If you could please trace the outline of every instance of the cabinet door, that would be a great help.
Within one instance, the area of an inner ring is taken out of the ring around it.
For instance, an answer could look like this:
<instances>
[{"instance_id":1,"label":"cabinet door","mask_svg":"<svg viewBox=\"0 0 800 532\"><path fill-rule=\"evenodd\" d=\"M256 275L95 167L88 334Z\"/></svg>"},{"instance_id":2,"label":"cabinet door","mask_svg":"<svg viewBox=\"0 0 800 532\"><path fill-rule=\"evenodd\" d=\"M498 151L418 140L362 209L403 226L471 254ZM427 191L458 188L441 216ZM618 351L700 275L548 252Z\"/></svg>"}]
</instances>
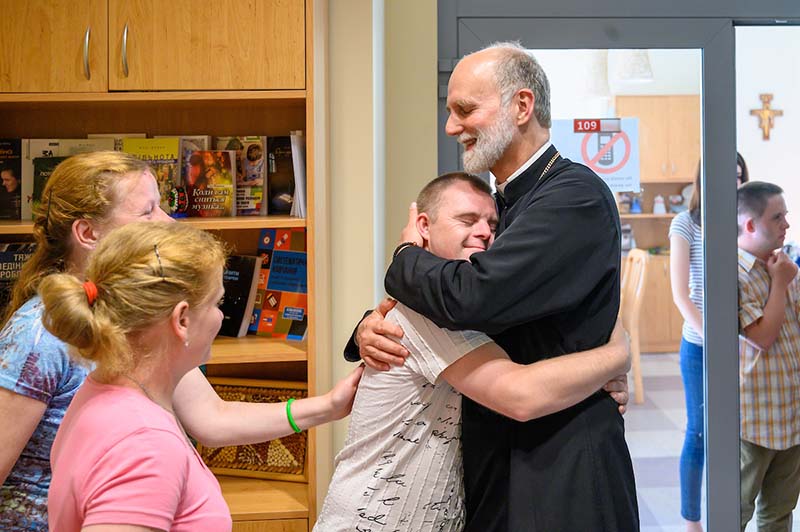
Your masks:
<instances>
[{"instance_id":1,"label":"cabinet door","mask_svg":"<svg viewBox=\"0 0 800 532\"><path fill-rule=\"evenodd\" d=\"M107 91L107 0L83 0L77 9L74 0L0 0L0 88L0 92L98 92ZM89 34L88 45L85 38L88 30Z\"/></svg>"},{"instance_id":2,"label":"cabinet door","mask_svg":"<svg viewBox=\"0 0 800 532\"><path fill-rule=\"evenodd\" d=\"M675 319L674 315L677 311L674 306L672 299L669 269L669 255L649 255L646 274L644 299L640 321L641 352L671 352L679 350L680 332L680 323Z\"/></svg>"},{"instance_id":3,"label":"cabinet door","mask_svg":"<svg viewBox=\"0 0 800 532\"><path fill-rule=\"evenodd\" d=\"M649 181L662 181L668 176L669 166L668 144L669 138L667 97L661 96L618 96L616 100L616 116L621 117L631 117L639 119L640 180L644 182Z\"/></svg>"},{"instance_id":4,"label":"cabinet door","mask_svg":"<svg viewBox=\"0 0 800 532\"><path fill-rule=\"evenodd\" d=\"M669 135L669 178L684 181L693 180L697 173L700 155L700 134L701 130L700 99L698 95L686 95L668 97Z\"/></svg>"},{"instance_id":5,"label":"cabinet door","mask_svg":"<svg viewBox=\"0 0 800 532\"><path fill-rule=\"evenodd\" d=\"M137 91L142 90L237 90L260 89L305 89L305 0L215 0L208 2L193 0L109 0L109 90Z\"/></svg>"}]
</instances>

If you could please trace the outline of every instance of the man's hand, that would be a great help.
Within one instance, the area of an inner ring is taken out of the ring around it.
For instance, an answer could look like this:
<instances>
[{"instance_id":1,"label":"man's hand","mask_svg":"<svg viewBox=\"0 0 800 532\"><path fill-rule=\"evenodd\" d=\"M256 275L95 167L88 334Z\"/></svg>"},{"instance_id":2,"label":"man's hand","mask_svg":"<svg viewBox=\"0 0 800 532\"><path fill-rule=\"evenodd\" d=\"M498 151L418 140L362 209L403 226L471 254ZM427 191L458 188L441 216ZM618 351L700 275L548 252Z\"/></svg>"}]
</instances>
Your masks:
<instances>
[{"instance_id":1,"label":"man's hand","mask_svg":"<svg viewBox=\"0 0 800 532\"><path fill-rule=\"evenodd\" d=\"M782 251L778 251L770 256L766 264L767 270L773 282L781 286L788 287L798 272L798 266L789 258L787 254Z\"/></svg>"},{"instance_id":2,"label":"man's hand","mask_svg":"<svg viewBox=\"0 0 800 532\"><path fill-rule=\"evenodd\" d=\"M622 374L614 378L603 386L603 390L607 391L610 395L619 405L618 407L620 414L624 414L626 411L626 406L629 400L628 386L627 381L627 374Z\"/></svg>"},{"instance_id":3,"label":"man's hand","mask_svg":"<svg viewBox=\"0 0 800 532\"><path fill-rule=\"evenodd\" d=\"M416 202L412 202L409 208L408 222L401 232L400 239L400 243L408 242L412 242L421 247L425 243L417 228L417 220L418 214Z\"/></svg>"},{"instance_id":4,"label":"man's hand","mask_svg":"<svg viewBox=\"0 0 800 532\"><path fill-rule=\"evenodd\" d=\"M372 313L362 320L357 329L356 336L356 342L359 347L359 353L364 362L373 369L380 371L388 371L392 365L401 367L409 353L395 338L400 339L403 335L403 330L397 325L385 321L385 316L396 304L395 300L386 297Z\"/></svg>"}]
</instances>

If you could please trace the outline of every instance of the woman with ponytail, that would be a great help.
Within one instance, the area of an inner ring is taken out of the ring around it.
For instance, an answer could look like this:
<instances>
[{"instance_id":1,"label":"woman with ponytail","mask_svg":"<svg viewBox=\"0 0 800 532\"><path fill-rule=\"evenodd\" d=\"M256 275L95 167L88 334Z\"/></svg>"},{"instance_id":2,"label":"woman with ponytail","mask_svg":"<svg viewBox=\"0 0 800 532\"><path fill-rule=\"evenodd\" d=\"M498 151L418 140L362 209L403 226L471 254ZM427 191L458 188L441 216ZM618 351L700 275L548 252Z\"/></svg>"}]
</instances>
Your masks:
<instances>
[{"instance_id":1,"label":"woman with ponytail","mask_svg":"<svg viewBox=\"0 0 800 532\"><path fill-rule=\"evenodd\" d=\"M37 293L43 280L50 274L68 273L83 284L89 256L110 231L132 222L172 222L159 206L160 199L155 178L146 163L121 152L97 152L74 156L62 162L49 178L42 195L42 202L34 211L33 235L37 245L36 251L24 266L16 283L0 329L0 423L4 427L0 435L0 531L47 531L47 496L51 478L50 453L54 438L66 410L91 369L69 357L67 343L74 342L82 350L90 338L101 338L97 353L117 352L108 335L94 336L95 331L72 332L66 343L45 329L42 322L44 306ZM186 373L177 385L171 401L175 413L187 432L200 442L210 447L261 442L291 433L293 429L286 417L286 404L259 404L227 402L220 399L198 368L193 368ZM295 421L302 429L348 415L360 374L358 369L323 396L296 401L291 406ZM68 312L90 312L74 307L75 301L64 298L62 304ZM93 360L102 371L111 367L87 352L83 360ZM103 305L102 288L98 288L95 305ZM115 364L124 360L115 356ZM53 317L59 312L52 306ZM90 285L86 297L93 292Z\"/></svg>"},{"instance_id":2,"label":"woman with ponytail","mask_svg":"<svg viewBox=\"0 0 800 532\"><path fill-rule=\"evenodd\" d=\"M85 283L70 274L54 274L41 280L38 291L44 304L43 324L49 332L71 346L78 361L94 367L67 410L51 451L53 477L48 502L50 530L74 532L93 525L105 525L102 530L204 530L223 531L232 529L230 515L213 474L207 469L178 422L172 400L176 386L186 373L208 361L212 342L223 320L217 304L223 296L222 275L225 257L222 246L209 234L184 225L161 223L134 223L117 229L99 244L88 264Z\"/></svg>"}]
</instances>

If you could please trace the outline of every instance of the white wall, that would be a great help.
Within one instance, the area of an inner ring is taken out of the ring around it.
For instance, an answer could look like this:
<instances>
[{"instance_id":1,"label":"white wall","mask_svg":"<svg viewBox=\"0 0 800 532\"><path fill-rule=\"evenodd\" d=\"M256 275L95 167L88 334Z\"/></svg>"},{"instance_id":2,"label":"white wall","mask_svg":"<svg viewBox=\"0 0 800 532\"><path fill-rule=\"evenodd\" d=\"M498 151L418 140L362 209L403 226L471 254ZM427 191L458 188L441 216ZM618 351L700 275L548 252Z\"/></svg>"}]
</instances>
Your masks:
<instances>
[{"instance_id":1,"label":"white wall","mask_svg":"<svg viewBox=\"0 0 800 532\"><path fill-rule=\"evenodd\" d=\"M606 68L604 52L597 50L531 50L548 76L551 87L551 113L554 119L569 119L583 117L597 117L612 116L613 95L699 94L701 90L702 61L700 51L691 49L666 49L662 50L648 50L654 81L641 83L619 81L614 74L619 55L617 50L608 51ZM605 97L601 95L604 85L609 91Z\"/></svg>"},{"instance_id":2,"label":"white wall","mask_svg":"<svg viewBox=\"0 0 800 532\"><path fill-rule=\"evenodd\" d=\"M738 149L747 162L751 179L772 182L784 188L789 214L789 239L800 241L800 148L798 133L800 129L800 42L800 27L768 27L736 27L736 109ZM775 118L775 126L771 131L769 141L763 140L757 117L750 116L750 110L761 108L760 93L773 93L772 108L783 110L784 116Z\"/></svg>"}]
</instances>

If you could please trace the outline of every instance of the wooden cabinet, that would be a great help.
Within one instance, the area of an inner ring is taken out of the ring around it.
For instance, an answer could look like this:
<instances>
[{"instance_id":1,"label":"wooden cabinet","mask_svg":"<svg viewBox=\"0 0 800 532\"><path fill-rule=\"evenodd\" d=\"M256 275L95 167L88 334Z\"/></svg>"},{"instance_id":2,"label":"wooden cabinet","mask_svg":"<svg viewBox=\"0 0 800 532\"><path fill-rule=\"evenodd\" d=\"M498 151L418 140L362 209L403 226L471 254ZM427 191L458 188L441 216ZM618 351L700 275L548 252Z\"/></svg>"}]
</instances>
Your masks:
<instances>
[{"instance_id":1,"label":"wooden cabinet","mask_svg":"<svg viewBox=\"0 0 800 532\"><path fill-rule=\"evenodd\" d=\"M77 9L74 0L0 0L0 92L85 92L106 91L108 84L107 23L108 9L107 0L84 0Z\"/></svg>"},{"instance_id":2,"label":"wooden cabinet","mask_svg":"<svg viewBox=\"0 0 800 532\"><path fill-rule=\"evenodd\" d=\"M695 180L699 162L701 125L700 99L698 95L616 96L616 116L639 118L639 147L642 214L621 214L621 223L630 225L638 248L669 250L668 230L674 214L653 214L653 198L660 194L666 201L669 195L682 193L683 188ZM683 319L672 301L668 255L650 255L646 274L644 299L640 321L641 351L646 352L673 352L679 349Z\"/></svg>"},{"instance_id":3,"label":"wooden cabinet","mask_svg":"<svg viewBox=\"0 0 800 532\"><path fill-rule=\"evenodd\" d=\"M305 89L305 0L216 0L209 2L190 0L108 0L109 40L109 90L196 90Z\"/></svg>"},{"instance_id":4,"label":"wooden cabinet","mask_svg":"<svg viewBox=\"0 0 800 532\"><path fill-rule=\"evenodd\" d=\"M673 181L692 182L697 175L700 153L700 134L701 130L700 99L699 95L667 95L663 96L616 96L616 116L639 118L640 182L654 182Z\"/></svg>"},{"instance_id":5,"label":"wooden cabinet","mask_svg":"<svg viewBox=\"0 0 800 532\"><path fill-rule=\"evenodd\" d=\"M0 0L0 92L52 92L244 90L260 89L281 90L304 89L306 85L305 0L216 0L212 2L189 0L84 0L77 9L76 2L68 0Z\"/></svg>"},{"instance_id":6,"label":"wooden cabinet","mask_svg":"<svg viewBox=\"0 0 800 532\"><path fill-rule=\"evenodd\" d=\"M676 352L679 348L681 337L681 331L683 320L672 298L668 255L649 255L646 270L644 289L642 311L640 318L640 339L642 352Z\"/></svg>"},{"instance_id":7,"label":"wooden cabinet","mask_svg":"<svg viewBox=\"0 0 800 532\"><path fill-rule=\"evenodd\" d=\"M89 132L145 133L149 136L183 134L286 136L290 130L305 130L307 141L307 179L308 217L303 219L281 216L188 219L180 221L216 233L238 253L255 254L262 227L303 227L307 228L309 325L306 342L294 342L250 336L241 339L221 338L214 342L208 375L308 381L309 394L316 394L314 352L331 353L326 339L317 337L317 319L329 319L317 291L324 289L316 281L328 265L316 261L317 219L324 220L326 205L314 204L314 117L311 67L313 60L311 1L287 0L219 1L204 3L174 0L170 2L107 0L82 2L79 10L73 1L0 0L5 11L0 20L0 117L0 137L41 138L85 137ZM295 532L308 530L315 520L316 481L315 462L315 432L311 429L308 440L308 483L220 477L220 483L238 532ZM91 46L92 83L102 76L102 87L81 84L81 42L70 48L67 29L52 29L86 25L83 17L95 17L99 28L115 27L108 35L92 27ZM129 78L119 80L118 55L106 56L107 42L117 54L121 35L116 27L123 19L129 23ZM4 222L0 222L0 242L30 239L32 222ZM58 72L38 71L38 52L27 52L26 44L35 51L46 45L63 54L44 62ZM26 86L19 81L18 72L35 72ZM103 65L112 65L111 91ZM11 18L20 30L9 32ZM293 90L243 90L285 88Z\"/></svg>"}]
</instances>

